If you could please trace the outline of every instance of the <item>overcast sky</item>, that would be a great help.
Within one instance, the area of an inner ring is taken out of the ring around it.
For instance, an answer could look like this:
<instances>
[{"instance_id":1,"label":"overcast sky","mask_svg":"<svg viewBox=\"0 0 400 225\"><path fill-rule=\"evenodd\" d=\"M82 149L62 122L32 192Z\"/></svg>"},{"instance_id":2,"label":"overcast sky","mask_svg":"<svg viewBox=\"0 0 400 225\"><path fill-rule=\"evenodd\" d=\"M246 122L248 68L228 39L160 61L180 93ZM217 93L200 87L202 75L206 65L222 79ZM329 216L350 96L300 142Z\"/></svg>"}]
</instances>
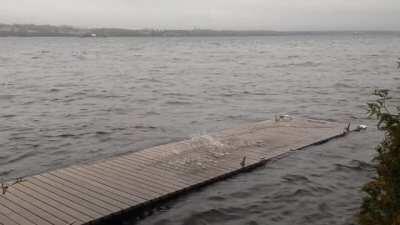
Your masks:
<instances>
[{"instance_id":1,"label":"overcast sky","mask_svg":"<svg viewBox=\"0 0 400 225\"><path fill-rule=\"evenodd\" d=\"M219 29L254 29L277 30L400 30L400 0L0 0L0 23L27 23L65 25L71 25L83 27L106 27L180 29L204 28Z\"/></svg>"}]
</instances>

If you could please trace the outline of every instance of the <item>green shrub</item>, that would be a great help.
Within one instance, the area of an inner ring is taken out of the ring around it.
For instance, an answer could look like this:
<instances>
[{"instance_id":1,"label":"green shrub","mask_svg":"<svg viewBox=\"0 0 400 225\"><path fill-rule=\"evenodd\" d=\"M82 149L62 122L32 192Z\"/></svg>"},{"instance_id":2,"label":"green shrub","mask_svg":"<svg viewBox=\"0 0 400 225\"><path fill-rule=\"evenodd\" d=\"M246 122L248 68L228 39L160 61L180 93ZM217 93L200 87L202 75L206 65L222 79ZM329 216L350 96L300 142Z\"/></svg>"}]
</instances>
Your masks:
<instances>
[{"instance_id":1,"label":"green shrub","mask_svg":"<svg viewBox=\"0 0 400 225\"><path fill-rule=\"evenodd\" d=\"M363 191L367 194L364 199L360 213L358 217L359 224L364 225L400 225L400 124L400 107L397 100L390 96L388 90L376 90L374 94L378 99L374 102L368 104L370 116L375 117L378 121L378 129L384 131L385 136L383 140L376 149L378 154L375 158L377 176L370 182L364 186Z\"/></svg>"}]
</instances>

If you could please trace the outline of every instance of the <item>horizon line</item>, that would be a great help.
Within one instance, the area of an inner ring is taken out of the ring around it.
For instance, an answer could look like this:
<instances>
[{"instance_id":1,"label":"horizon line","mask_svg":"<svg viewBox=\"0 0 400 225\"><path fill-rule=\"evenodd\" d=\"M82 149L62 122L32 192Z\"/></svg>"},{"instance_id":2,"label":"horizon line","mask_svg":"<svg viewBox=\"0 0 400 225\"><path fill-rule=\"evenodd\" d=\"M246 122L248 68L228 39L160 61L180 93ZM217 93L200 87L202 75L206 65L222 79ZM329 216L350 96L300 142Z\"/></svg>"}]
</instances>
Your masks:
<instances>
[{"instance_id":1,"label":"horizon line","mask_svg":"<svg viewBox=\"0 0 400 225\"><path fill-rule=\"evenodd\" d=\"M41 26L62 27L67 27L71 28L84 30L99 29L112 29L131 30L133 31L138 30L142 30L165 31L197 31L195 30L202 31L200 30L209 31L220 31L243 32L400 32L400 29L285 29L281 30L273 29L233 29L217 28L219 29L213 28L200 28L196 27L190 28L132 28L122 27L114 26L116 27L108 26L87 26L89 27L82 26L62 24L63 25L47 24L23 23L6 23L0 22L0 25L16 26L20 25L24 26L25 25Z\"/></svg>"}]
</instances>

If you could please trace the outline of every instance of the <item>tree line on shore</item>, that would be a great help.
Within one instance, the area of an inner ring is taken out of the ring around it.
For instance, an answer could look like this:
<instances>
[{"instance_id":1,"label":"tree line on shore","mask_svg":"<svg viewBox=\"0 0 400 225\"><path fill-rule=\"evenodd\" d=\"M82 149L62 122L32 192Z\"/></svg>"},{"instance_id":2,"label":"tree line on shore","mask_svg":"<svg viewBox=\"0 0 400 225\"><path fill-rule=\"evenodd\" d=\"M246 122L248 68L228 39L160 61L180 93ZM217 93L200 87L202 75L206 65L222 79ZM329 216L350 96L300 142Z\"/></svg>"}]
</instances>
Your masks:
<instances>
[{"instance_id":1,"label":"tree line on shore","mask_svg":"<svg viewBox=\"0 0 400 225\"><path fill-rule=\"evenodd\" d=\"M253 30L244 31L222 30L197 29L189 30L170 30L148 29L132 29L110 28L80 28L69 26L38 25L30 24L0 24L0 36L20 36L24 37L41 36L50 36L73 37L119 37L130 36L134 37L137 36L141 37L154 36L249 36L247 35L255 36L278 35L284 32L271 31Z\"/></svg>"}]
</instances>

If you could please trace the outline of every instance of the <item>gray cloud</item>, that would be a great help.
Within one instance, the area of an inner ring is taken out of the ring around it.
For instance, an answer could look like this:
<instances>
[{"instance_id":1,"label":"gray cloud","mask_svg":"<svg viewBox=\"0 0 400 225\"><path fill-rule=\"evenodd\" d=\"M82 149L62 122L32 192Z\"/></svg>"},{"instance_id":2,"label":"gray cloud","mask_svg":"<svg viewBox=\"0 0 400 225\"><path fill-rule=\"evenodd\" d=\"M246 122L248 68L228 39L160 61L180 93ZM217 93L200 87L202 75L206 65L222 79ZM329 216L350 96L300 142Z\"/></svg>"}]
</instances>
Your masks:
<instances>
[{"instance_id":1,"label":"gray cloud","mask_svg":"<svg viewBox=\"0 0 400 225\"><path fill-rule=\"evenodd\" d=\"M86 27L112 27L135 28L158 28L169 29L182 28L186 29L197 28L228 29L255 29L278 30L318 30L377 29L400 30L400 0L394 0L200 0L75 0L0 0L0 22L7 23L31 23L60 25L65 24Z\"/></svg>"}]
</instances>

